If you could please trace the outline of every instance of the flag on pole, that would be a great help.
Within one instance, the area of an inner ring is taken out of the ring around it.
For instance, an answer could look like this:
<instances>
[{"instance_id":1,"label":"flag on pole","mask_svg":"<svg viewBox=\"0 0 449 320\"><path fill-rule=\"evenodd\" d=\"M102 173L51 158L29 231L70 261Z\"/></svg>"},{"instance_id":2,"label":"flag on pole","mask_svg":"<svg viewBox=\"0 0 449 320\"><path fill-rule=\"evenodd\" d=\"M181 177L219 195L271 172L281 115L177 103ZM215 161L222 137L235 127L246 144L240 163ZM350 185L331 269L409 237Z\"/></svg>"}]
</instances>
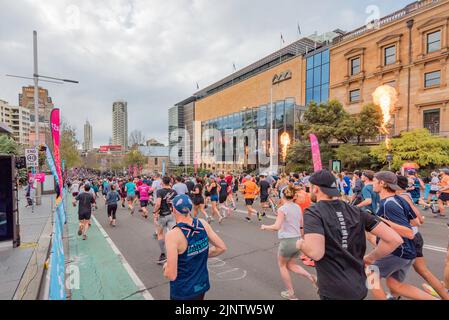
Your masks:
<instances>
[{"instance_id":1,"label":"flag on pole","mask_svg":"<svg viewBox=\"0 0 449 320\"><path fill-rule=\"evenodd\" d=\"M299 23L297 25L298 31L298 35L301 35L301 31Z\"/></svg>"},{"instance_id":2,"label":"flag on pole","mask_svg":"<svg viewBox=\"0 0 449 320\"><path fill-rule=\"evenodd\" d=\"M200 89L199 86L198 82L196 82L197 89L199 90Z\"/></svg>"},{"instance_id":3,"label":"flag on pole","mask_svg":"<svg viewBox=\"0 0 449 320\"><path fill-rule=\"evenodd\" d=\"M233 67L234 71L236 71L236 67L235 63L233 63Z\"/></svg>"},{"instance_id":4,"label":"flag on pole","mask_svg":"<svg viewBox=\"0 0 449 320\"><path fill-rule=\"evenodd\" d=\"M282 43L285 43L285 41L281 32L281 39Z\"/></svg>"}]
</instances>

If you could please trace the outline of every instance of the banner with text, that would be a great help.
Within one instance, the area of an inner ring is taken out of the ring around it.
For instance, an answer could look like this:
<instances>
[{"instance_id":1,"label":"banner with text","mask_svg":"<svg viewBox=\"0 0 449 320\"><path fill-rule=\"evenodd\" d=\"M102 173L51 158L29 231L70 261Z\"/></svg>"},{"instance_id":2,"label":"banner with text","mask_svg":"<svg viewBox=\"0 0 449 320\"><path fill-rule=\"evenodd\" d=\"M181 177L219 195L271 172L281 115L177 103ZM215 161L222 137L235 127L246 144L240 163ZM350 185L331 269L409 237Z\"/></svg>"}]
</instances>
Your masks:
<instances>
[{"instance_id":1,"label":"banner with text","mask_svg":"<svg viewBox=\"0 0 449 320\"><path fill-rule=\"evenodd\" d=\"M56 171L59 179L59 195L62 196L63 183L62 174L61 164L60 151L60 109L56 108L52 110L50 118L52 136L53 140L54 151L54 158L56 167Z\"/></svg>"}]
</instances>

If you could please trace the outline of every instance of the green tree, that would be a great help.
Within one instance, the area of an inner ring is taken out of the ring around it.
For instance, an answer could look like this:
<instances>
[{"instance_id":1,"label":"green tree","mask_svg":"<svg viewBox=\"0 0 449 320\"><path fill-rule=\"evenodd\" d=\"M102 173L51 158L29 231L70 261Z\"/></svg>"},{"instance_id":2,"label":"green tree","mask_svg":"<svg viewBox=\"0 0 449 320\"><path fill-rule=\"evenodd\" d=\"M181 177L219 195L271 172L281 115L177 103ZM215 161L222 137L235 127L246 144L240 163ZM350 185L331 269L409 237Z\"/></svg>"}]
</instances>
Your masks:
<instances>
[{"instance_id":1,"label":"green tree","mask_svg":"<svg viewBox=\"0 0 449 320\"><path fill-rule=\"evenodd\" d=\"M377 159L381 163L386 163L386 155L390 152L393 156L392 168L397 170L406 162L412 162L417 163L421 168L436 166L444 166L449 164L449 140L443 137L434 136L426 129L416 129L416 130L401 133L400 137L391 139L391 148L388 152L385 143L383 143L378 146L372 147L371 151L371 155Z\"/></svg>"},{"instance_id":2,"label":"green tree","mask_svg":"<svg viewBox=\"0 0 449 320\"><path fill-rule=\"evenodd\" d=\"M341 103L335 99L327 102L318 104L312 101L309 105L304 115L304 121L297 126L302 137L307 137L311 134L315 134L320 141L327 142L333 139L336 139L345 143L355 134L350 114L345 111Z\"/></svg>"},{"instance_id":3,"label":"green tree","mask_svg":"<svg viewBox=\"0 0 449 320\"><path fill-rule=\"evenodd\" d=\"M0 153L5 154L18 155L19 153L19 147L17 143L10 137L4 134L0 134Z\"/></svg>"},{"instance_id":4,"label":"green tree","mask_svg":"<svg viewBox=\"0 0 449 320\"><path fill-rule=\"evenodd\" d=\"M357 140L358 145L366 140L372 139L379 135L381 126L383 121L383 115L380 106L372 104L364 105L360 113L352 116L354 125L354 133Z\"/></svg>"},{"instance_id":5,"label":"green tree","mask_svg":"<svg viewBox=\"0 0 449 320\"><path fill-rule=\"evenodd\" d=\"M364 146L359 146L351 144L342 144L336 149L335 154L337 159L342 161L343 167L351 170L370 167L370 147Z\"/></svg>"},{"instance_id":6,"label":"green tree","mask_svg":"<svg viewBox=\"0 0 449 320\"><path fill-rule=\"evenodd\" d=\"M317 104L312 101L304 115L304 122L299 124L298 127L300 134L305 137L312 133L316 135L320 141L324 141L328 142L334 139L343 143L348 143L355 138L358 145L366 140L376 137L379 133L379 128L382 123L382 112L379 106L372 104L368 104L364 106L359 114L352 115L347 112L339 101L332 100L325 103Z\"/></svg>"},{"instance_id":7,"label":"green tree","mask_svg":"<svg viewBox=\"0 0 449 320\"><path fill-rule=\"evenodd\" d=\"M125 156L122 163L126 166L125 167L136 165L143 165L147 162L147 158L137 149L136 149L129 151Z\"/></svg>"},{"instance_id":8,"label":"green tree","mask_svg":"<svg viewBox=\"0 0 449 320\"><path fill-rule=\"evenodd\" d=\"M289 172L313 171L313 164L311 148L310 142L306 141L299 141L290 146L287 152L286 163L286 171ZM328 144L324 143L320 143L320 147L321 157L323 167L327 167L329 160L332 160L334 156L334 151L332 147Z\"/></svg>"},{"instance_id":9,"label":"green tree","mask_svg":"<svg viewBox=\"0 0 449 320\"><path fill-rule=\"evenodd\" d=\"M80 155L78 151L78 145L79 143L76 137L76 133L75 129L65 122L62 122L61 126L60 139L60 153L61 161L64 160L65 162L65 166L67 169L81 166L82 161L81 160Z\"/></svg>"}]
</instances>

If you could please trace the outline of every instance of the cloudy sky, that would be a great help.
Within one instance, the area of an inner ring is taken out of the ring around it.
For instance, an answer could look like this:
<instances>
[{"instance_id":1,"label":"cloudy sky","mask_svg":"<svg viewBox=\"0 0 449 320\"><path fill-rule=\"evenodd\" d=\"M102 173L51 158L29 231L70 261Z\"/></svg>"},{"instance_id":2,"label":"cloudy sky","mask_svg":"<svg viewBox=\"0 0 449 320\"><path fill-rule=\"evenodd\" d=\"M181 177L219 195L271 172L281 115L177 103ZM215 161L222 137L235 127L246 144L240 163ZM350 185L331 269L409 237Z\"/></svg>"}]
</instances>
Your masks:
<instances>
[{"instance_id":1,"label":"cloudy sky","mask_svg":"<svg viewBox=\"0 0 449 320\"><path fill-rule=\"evenodd\" d=\"M168 139L168 108L196 91L196 82L202 88L232 73L234 62L239 69L279 49L280 32L288 43L296 41L298 22L304 37L315 32L321 33L338 28L349 31L362 25L378 14L383 16L408 4L412 0L276 0L50 0L0 0L0 98L13 104L18 105L18 94L22 85L30 85L32 81L5 77L4 74L32 75L32 30L38 30L39 52L39 74L80 80L78 85L66 84L62 85L42 83L49 91L56 106L60 108L63 116L77 130L79 141L83 140L83 125L87 118L93 124L94 146L107 144L112 134L112 102L117 99L125 99L128 103L129 132L140 129L147 138L156 138L166 143Z\"/></svg>"}]
</instances>

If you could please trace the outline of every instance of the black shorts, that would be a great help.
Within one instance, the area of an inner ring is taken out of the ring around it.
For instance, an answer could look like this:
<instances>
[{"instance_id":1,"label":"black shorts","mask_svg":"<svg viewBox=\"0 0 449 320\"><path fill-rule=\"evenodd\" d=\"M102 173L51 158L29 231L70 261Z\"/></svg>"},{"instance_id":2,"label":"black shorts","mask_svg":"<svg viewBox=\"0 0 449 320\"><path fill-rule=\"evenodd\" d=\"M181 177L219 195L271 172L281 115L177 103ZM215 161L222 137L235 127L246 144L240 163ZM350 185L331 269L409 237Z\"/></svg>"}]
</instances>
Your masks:
<instances>
[{"instance_id":1,"label":"black shorts","mask_svg":"<svg viewBox=\"0 0 449 320\"><path fill-rule=\"evenodd\" d=\"M437 194L437 191L435 190L429 190L431 191L428 193L433 195Z\"/></svg>"},{"instance_id":2,"label":"black shorts","mask_svg":"<svg viewBox=\"0 0 449 320\"><path fill-rule=\"evenodd\" d=\"M439 201L440 200L444 202L449 201L449 193L441 193L439 197Z\"/></svg>"},{"instance_id":3,"label":"black shorts","mask_svg":"<svg viewBox=\"0 0 449 320\"><path fill-rule=\"evenodd\" d=\"M261 203L265 203L268 202L268 198L269 196L268 194L264 195L266 194L261 194L260 197L260 201Z\"/></svg>"},{"instance_id":4,"label":"black shorts","mask_svg":"<svg viewBox=\"0 0 449 320\"><path fill-rule=\"evenodd\" d=\"M148 206L148 202L150 201L147 200L141 200L140 202L140 206L143 207L147 207Z\"/></svg>"},{"instance_id":5,"label":"black shorts","mask_svg":"<svg viewBox=\"0 0 449 320\"><path fill-rule=\"evenodd\" d=\"M413 240L416 250L416 257L423 257L423 252L424 240L421 234L418 232L415 236Z\"/></svg>"},{"instance_id":6,"label":"black shorts","mask_svg":"<svg viewBox=\"0 0 449 320\"><path fill-rule=\"evenodd\" d=\"M254 203L254 199L245 199L245 205L248 206L252 206Z\"/></svg>"},{"instance_id":7,"label":"black shorts","mask_svg":"<svg viewBox=\"0 0 449 320\"><path fill-rule=\"evenodd\" d=\"M72 195L74 197L78 196L79 192L73 192Z\"/></svg>"},{"instance_id":8,"label":"black shorts","mask_svg":"<svg viewBox=\"0 0 449 320\"><path fill-rule=\"evenodd\" d=\"M91 212L82 212L84 213L80 213L78 214L79 218L80 221L85 220L90 220L91 218Z\"/></svg>"},{"instance_id":9,"label":"black shorts","mask_svg":"<svg viewBox=\"0 0 449 320\"><path fill-rule=\"evenodd\" d=\"M200 205L205 203L203 196L194 195L192 199L193 204L196 206Z\"/></svg>"},{"instance_id":10,"label":"black shorts","mask_svg":"<svg viewBox=\"0 0 449 320\"><path fill-rule=\"evenodd\" d=\"M204 192L205 197L210 197L210 192L206 192L208 191Z\"/></svg>"},{"instance_id":11,"label":"black shorts","mask_svg":"<svg viewBox=\"0 0 449 320\"><path fill-rule=\"evenodd\" d=\"M227 195L220 195L219 198L219 202L220 204L225 203L227 199Z\"/></svg>"}]
</instances>

